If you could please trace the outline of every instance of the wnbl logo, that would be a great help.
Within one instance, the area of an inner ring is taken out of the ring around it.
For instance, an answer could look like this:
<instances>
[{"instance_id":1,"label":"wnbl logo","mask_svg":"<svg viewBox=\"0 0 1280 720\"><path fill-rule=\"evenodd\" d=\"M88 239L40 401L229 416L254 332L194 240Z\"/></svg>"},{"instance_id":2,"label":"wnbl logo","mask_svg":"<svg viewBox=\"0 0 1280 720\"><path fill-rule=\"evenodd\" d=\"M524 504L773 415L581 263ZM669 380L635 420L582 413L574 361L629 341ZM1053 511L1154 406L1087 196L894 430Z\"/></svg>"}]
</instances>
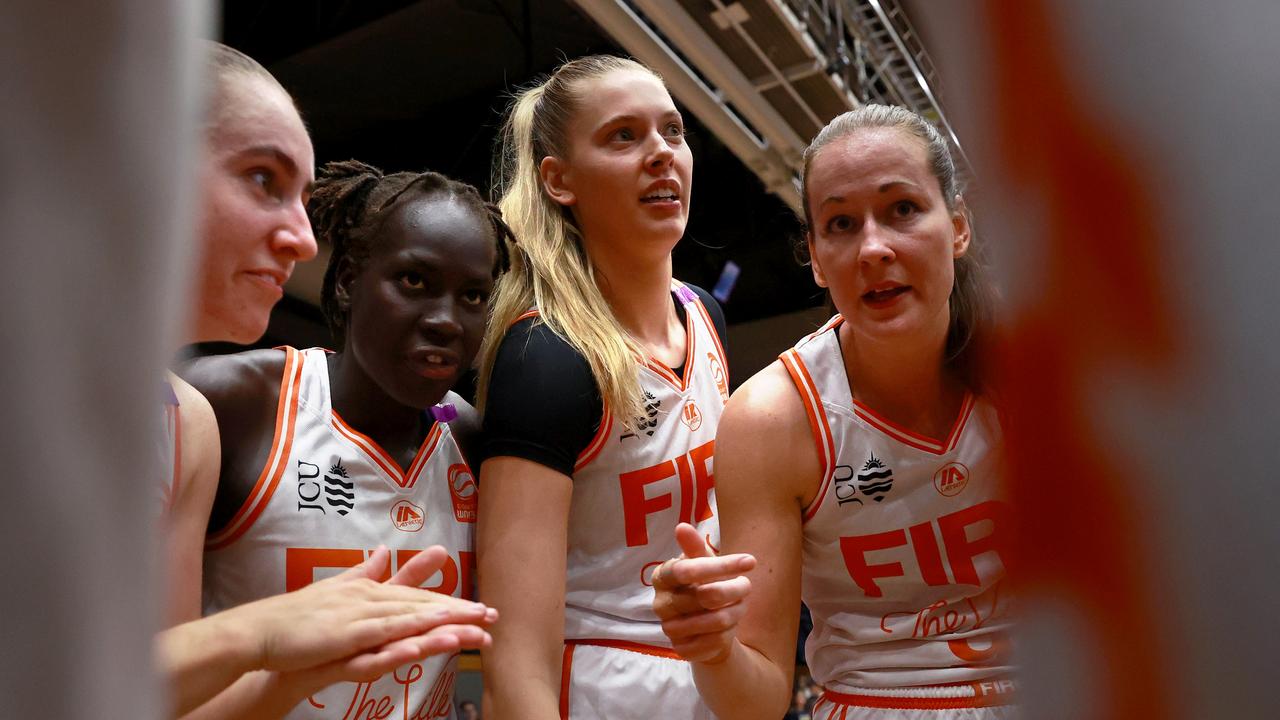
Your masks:
<instances>
[{"instance_id":1,"label":"wnbl logo","mask_svg":"<svg viewBox=\"0 0 1280 720\"><path fill-rule=\"evenodd\" d=\"M843 465L837 466L833 477L835 495L840 506L851 501L863 505L863 496L879 503L891 489L894 481L893 471L872 453L859 472L855 474L851 466Z\"/></svg>"},{"instance_id":2,"label":"wnbl logo","mask_svg":"<svg viewBox=\"0 0 1280 720\"><path fill-rule=\"evenodd\" d=\"M325 505L335 510L338 514L344 516L354 509L355 497L355 486L346 469L338 459L323 477L323 484L318 479L320 475L319 467L314 464L299 460L297 492L299 497L298 510L318 510L323 514L327 513ZM322 494L324 504L319 504Z\"/></svg>"}]
</instances>

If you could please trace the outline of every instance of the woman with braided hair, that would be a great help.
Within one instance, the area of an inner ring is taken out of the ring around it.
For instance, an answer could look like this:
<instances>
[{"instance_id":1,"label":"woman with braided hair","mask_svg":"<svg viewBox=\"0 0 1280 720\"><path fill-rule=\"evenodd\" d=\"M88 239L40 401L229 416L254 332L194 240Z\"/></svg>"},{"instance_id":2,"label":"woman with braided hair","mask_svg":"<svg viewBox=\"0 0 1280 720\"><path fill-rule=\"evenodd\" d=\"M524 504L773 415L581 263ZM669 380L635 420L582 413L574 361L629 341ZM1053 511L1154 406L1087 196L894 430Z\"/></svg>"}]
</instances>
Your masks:
<instances>
[{"instance_id":1,"label":"woman with braided hair","mask_svg":"<svg viewBox=\"0 0 1280 720\"><path fill-rule=\"evenodd\" d=\"M184 374L210 401L222 429L221 472L205 550L205 611L212 612L298 589L362 563L384 545L391 550L386 576L424 551L445 556L425 588L458 599L472 596L476 483L461 448L476 423L474 411L449 390L474 359L484 332L488 298L496 278L507 264L504 241L509 232L496 209L469 186L432 172L385 174L368 165L351 160L323 167L309 203L315 234L333 247L322 290L322 307L341 350L278 348L196 360ZM354 677L338 664L318 671L257 673L199 709L211 717L278 716L321 718L360 716L452 717L456 649L487 643L483 628L497 616L489 611L476 625L458 626L455 643L377 677Z\"/></svg>"}]
</instances>

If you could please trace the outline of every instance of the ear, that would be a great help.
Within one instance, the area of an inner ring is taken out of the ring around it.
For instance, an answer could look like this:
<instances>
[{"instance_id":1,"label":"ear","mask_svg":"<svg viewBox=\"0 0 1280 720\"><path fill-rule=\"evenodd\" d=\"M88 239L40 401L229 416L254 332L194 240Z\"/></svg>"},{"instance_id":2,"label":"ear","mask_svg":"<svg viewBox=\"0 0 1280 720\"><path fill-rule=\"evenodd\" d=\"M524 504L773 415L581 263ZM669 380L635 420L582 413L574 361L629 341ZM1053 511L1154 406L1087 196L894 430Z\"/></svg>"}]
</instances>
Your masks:
<instances>
[{"instance_id":1,"label":"ear","mask_svg":"<svg viewBox=\"0 0 1280 720\"><path fill-rule=\"evenodd\" d=\"M545 191L555 202L563 206L571 206L576 204L576 196L570 187L568 169L564 162L558 158L552 156L548 156L543 158L539 166L539 173Z\"/></svg>"},{"instance_id":2,"label":"ear","mask_svg":"<svg viewBox=\"0 0 1280 720\"><path fill-rule=\"evenodd\" d=\"M969 212L962 196L957 195L952 213L952 221L954 233L953 246L953 258L959 258L966 253L970 244L972 232L969 217Z\"/></svg>"},{"instance_id":3,"label":"ear","mask_svg":"<svg viewBox=\"0 0 1280 720\"><path fill-rule=\"evenodd\" d=\"M807 243L811 269L815 282L819 287L828 288L829 286L815 252L815 242L813 233L811 231L807 233Z\"/></svg>"},{"instance_id":4,"label":"ear","mask_svg":"<svg viewBox=\"0 0 1280 720\"><path fill-rule=\"evenodd\" d=\"M340 310L345 313L350 310L351 302L352 288L357 276L355 267L348 257L343 256L340 260L335 273L334 292L334 299Z\"/></svg>"}]
</instances>

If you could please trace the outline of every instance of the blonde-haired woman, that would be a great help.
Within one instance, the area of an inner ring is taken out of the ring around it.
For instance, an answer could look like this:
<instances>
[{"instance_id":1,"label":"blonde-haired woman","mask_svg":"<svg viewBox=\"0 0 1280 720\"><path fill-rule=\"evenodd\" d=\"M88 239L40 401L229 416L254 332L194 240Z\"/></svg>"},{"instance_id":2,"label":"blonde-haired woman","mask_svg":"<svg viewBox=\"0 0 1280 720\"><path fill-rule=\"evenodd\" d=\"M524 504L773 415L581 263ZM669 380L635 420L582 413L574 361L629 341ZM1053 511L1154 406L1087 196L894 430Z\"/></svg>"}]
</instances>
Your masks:
<instances>
[{"instance_id":1,"label":"blonde-haired woman","mask_svg":"<svg viewBox=\"0 0 1280 720\"><path fill-rule=\"evenodd\" d=\"M486 718L713 718L700 703L688 664L673 653L652 610L651 570L677 551L672 532L678 521L692 522L711 543L718 543L712 475L715 428L728 395L722 314L707 293L672 280L671 251L684 233L689 207L692 162L680 115L659 77L635 61L595 55L565 63L542 84L522 92L510 109L505 129L500 206L519 242L512 248L512 269L498 284L482 357L479 403L485 414L486 439L481 477L478 541L480 589L485 602L499 608L505 619L484 659Z\"/></svg>"}]
</instances>

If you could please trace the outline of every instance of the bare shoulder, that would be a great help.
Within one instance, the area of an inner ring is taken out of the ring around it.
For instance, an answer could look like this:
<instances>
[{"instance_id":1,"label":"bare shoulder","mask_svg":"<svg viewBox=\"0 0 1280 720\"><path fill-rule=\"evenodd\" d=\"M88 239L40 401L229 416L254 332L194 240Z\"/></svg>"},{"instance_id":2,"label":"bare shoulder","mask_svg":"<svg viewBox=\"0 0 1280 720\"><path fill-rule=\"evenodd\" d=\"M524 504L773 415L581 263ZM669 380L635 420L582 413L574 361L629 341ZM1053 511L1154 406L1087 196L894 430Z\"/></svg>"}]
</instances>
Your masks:
<instances>
[{"instance_id":1,"label":"bare shoulder","mask_svg":"<svg viewBox=\"0 0 1280 720\"><path fill-rule=\"evenodd\" d=\"M795 386L780 361L776 361L745 382L729 399L717 433L717 485L746 483L769 486L755 489L805 499L816 491L816 478L820 468L805 407Z\"/></svg>"},{"instance_id":2,"label":"bare shoulder","mask_svg":"<svg viewBox=\"0 0 1280 720\"><path fill-rule=\"evenodd\" d=\"M194 456L198 456L203 459L216 458L218 450L218 425L214 410L205 396L190 384L173 373L169 373L169 381L178 400L178 411L181 418L184 441L184 464Z\"/></svg>"},{"instance_id":3,"label":"bare shoulder","mask_svg":"<svg viewBox=\"0 0 1280 720\"><path fill-rule=\"evenodd\" d=\"M215 408L223 402L235 396L257 394L264 388L278 388L284 369L286 353L276 348L197 358L179 368L178 373L184 380L206 397Z\"/></svg>"},{"instance_id":4,"label":"bare shoulder","mask_svg":"<svg viewBox=\"0 0 1280 720\"><path fill-rule=\"evenodd\" d=\"M474 407L459 395L451 391L442 399L442 403L452 404L457 412L457 417L449 423L450 432L461 450L464 458L474 468L478 468L480 437L481 419Z\"/></svg>"}]
</instances>

